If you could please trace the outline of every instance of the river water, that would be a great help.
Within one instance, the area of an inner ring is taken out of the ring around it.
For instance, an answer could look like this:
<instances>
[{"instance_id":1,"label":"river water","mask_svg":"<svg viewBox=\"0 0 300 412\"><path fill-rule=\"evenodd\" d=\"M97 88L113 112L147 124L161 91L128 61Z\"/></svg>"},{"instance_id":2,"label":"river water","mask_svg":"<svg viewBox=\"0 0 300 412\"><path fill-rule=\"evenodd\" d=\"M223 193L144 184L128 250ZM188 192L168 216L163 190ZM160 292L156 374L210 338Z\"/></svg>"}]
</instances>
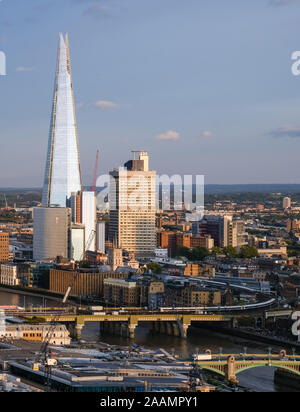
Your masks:
<instances>
[{"instance_id":1,"label":"river water","mask_svg":"<svg viewBox=\"0 0 300 412\"><path fill-rule=\"evenodd\" d=\"M203 353L206 349L210 349L214 353L220 353L220 347L222 353L239 354L244 352L246 347L247 353L268 353L268 346L262 343L250 342L237 338L227 336L204 329L190 328L189 335L186 340L170 336L162 335L154 333L144 325L136 329L135 343L146 348L153 349L162 348L171 353L177 354L180 356L187 357L198 352ZM237 375L241 385L255 391L264 392L283 392L290 389L274 385L274 368L255 368ZM0 291L0 306L10 305L23 306L42 306L46 304L48 306L57 306L57 302L37 297L26 296L4 292ZM133 343L129 339L108 335L102 335L100 338L99 324L95 323L88 323L82 331L82 339L88 341L95 341L100 340L111 345L127 346ZM278 353L282 348L274 348Z\"/></svg>"}]
</instances>

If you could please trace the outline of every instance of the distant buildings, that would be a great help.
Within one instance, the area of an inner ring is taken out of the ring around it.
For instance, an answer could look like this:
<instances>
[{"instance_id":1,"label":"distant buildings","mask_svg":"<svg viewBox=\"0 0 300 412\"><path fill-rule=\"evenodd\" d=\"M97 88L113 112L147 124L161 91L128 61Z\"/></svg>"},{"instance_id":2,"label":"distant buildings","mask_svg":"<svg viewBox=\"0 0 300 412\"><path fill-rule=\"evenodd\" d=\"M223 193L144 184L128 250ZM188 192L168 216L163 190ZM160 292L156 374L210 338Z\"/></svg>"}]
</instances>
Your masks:
<instances>
[{"instance_id":1,"label":"distant buildings","mask_svg":"<svg viewBox=\"0 0 300 412\"><path fill-rule=\"evenodd\" d=\"M246 239L245 226L243 220L233 220L232 216L210 215L205 215L203 219L199 222L193 225L193 234L203 236L211 236L214 240L214 245L218 247L223 248L230 246L235 247L239 247L243 246L247 244Z\"/></svg>"},{"instance_id":2,"label":"distant buildings","mask_svg":"<svg viewBox=\"0 0 300 412\"><path fill-rule=\"evenodd\" d=\"M291 198L287 197L286 196L283 200L283 209L290 209L291 207Z\"/></svg>"},{"instance_id":3,"label":"distant buildings","mask_svg":"<svg viewBox=\"0 0 300 412\"><path fill-rule=\"evenodd\" d=\"M180 247L194 248L201 247L206 248L210 251L214 246L214 239L209 235L200 236L198 235L193 236L191 233L186 233L167 231L162 231L157 233L157 247L163 250L168 250L168 257L175 257Z\"/></svg>"},{"instance_id":4,"label":"distant buildings","mask_svg":"<svg viewBox=\"0 0 300 412\"><path fill-rule=\"evenodd\" d=\"M215 276L215 269L212 265L187 264L184 273L185 276L197 277L214 278Z\"/></svg>"},{"instance_id":5,"label":"distant buildings","mask_svg":"<svg viewBox=\"0 0 300 412\"><path fill-rule=\"evenodd\" d=\"M110 173L111 178L110 199L110 218L109 235L110 241L129 252L133 252L137 258L151 257L155 255L156 241L156 233L155 229L156 217L156 171L149 171L149 160L147 152L134 152L134 159L126 163L124 169L115 170Z\"/></svg>"},{"instance_id":6,"label":"distant buildings","mask_svg":"<svg viewBox=\"0 0 300 412\"><path fill-rule=\"evenodd\" d=\"M9 248L9 234L4 232L0 232L0 262L7 261L8 261L10 257Z\"/></svg>"},{"instance_id":7,"label":"distant buildings","mask_svg":"<svg viewBox=\"0 0 300 412\"><path fill-rule=\"evenodd\" d=\"M181 285L169 285L166 290L166 302L167 306L182 307L189 307L216 306L221 305L222 301L222 292L217 290L209 289L202 289L197 286L193 286L186 283Z\"/></svg>"},{"instance_id":8,"label":"distant buildings","mask_svg":"<svg viewBox=\"0 0 300 412\"><path fill-rule=\"evenodd\" d=\"M300 231L300 220L298 219L288 219L287 222L287 232L298 231Z\"/></svg>"}]
</instances>

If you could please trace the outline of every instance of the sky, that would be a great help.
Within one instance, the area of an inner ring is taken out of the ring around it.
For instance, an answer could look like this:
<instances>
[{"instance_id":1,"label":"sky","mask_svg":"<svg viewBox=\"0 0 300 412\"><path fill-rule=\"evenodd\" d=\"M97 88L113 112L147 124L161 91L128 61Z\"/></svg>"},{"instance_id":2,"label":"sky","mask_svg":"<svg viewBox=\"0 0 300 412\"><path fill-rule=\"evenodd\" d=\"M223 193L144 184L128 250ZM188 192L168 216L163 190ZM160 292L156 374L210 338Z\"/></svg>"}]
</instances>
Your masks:
<instances>
[{"instance_id":1,"label":"sky","mask_svg":"<svg viewBox=\"0 0 300 412\"><path fill-rule=\"evenodd\" d=\"M59 31L69 34L82 173L85 185L91 185L97 148L101 151L99 174L104 174L126 162L131 156L131 150L149 150L150 166L161 174L204 174L206 183L215 184L283 183L300 183L299 155L300 151L300 77L292 74L292 52L300 50L300 0L33 0L1 0L0 5L0 50L7 55L7 76L0 76L0 187L41 187L43 180L50 121Z\"/></svg>"}]
</instances>

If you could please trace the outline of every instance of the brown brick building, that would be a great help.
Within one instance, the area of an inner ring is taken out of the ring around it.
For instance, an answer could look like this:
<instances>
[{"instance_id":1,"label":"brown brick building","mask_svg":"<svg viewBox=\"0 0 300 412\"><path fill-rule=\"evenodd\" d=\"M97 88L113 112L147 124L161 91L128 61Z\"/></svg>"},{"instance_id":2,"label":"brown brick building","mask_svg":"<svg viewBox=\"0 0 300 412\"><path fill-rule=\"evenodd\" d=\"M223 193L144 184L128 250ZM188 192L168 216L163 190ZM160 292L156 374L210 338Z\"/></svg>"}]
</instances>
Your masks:
<instances>
[{"instance_id":1,"label":"brown brick building","mask_svg":"<svg viewBox=\"0 0 300 412\"><path fill-rule=\"evenodd\" d=\"M4 262L9 260L10 256L9 255L9 234L4 232L0 232L0 262Z\"/></svg>"},{"instance_id":2,"label":"brown brick building","mask_svg":"<svg viewBox=\"0 0 300 412\"><path fill-rule=\"evenodd\" d=\"M209 290L201 289L191 286L186 286L184 287L171 287L167 288L166 293L166 298L167 306L188 307L216 306L220 305L222 301L222 292L215 290Z\"/></svg>"},{"instance_id":3,"label":"brown brick building","mask_svg":"<svg viewBox=\"0 0 300 412\"><path fill-rule=\"evenodd\" d=\"M168 249L169 255L171 257L175 257L179 248L182 247L186 247L190 249L195 249L193 248L201 247L206 248L210 250L214 247L214 241L212 237L208 235L206 236L193 236L189 234L170 232L159 232L157 238L157 247L164 249Z\"/></svg>"},{"instance_id":4,"label":"brown brick building","mask_svg":"<svg viewBox=\"0 0 300 412\"><path fill-rule=\"evenodd\" d=\"M123 279L114 279L110 278L104 280L104 299L106 303L116 306L125 306L134 307L139 306L139 290L137 286L136 282Z\"/></svg>"},{"instance_id":5,"label":"brown brick building","mask_svg":"<svg viewBox=\"0 0 300 412\"><path fill-rule=\"evenodd\" d=\"M72 287L71 296L104 296L104 279L121 279L128 278L128 274L124 273L82 273L78 274L73 271L50 269L50 282L49 290L52 292L64 294L69 286L73 285Z\"/></svg>"}]
</instances>

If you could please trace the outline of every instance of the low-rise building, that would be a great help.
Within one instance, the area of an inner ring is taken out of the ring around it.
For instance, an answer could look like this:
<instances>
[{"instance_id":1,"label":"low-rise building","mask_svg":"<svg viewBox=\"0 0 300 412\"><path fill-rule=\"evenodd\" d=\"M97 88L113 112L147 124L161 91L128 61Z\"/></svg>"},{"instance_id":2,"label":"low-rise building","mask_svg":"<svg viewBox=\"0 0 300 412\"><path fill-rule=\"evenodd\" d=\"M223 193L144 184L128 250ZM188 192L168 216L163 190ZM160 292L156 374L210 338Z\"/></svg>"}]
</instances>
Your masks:
<instances>
[{"instance_id":1,"label":"low-rise building","mask_svg":"<svg viewBox=\"0 0 300 412\"><path fill-rule=\"evenodd\" d=\"M71 270L66 270L50 269L50 273L49 288L51 292L59 293L63 295L71 284L72 286L71 296L91 296L103 297L104 289L104 280L108 278L113 279L125 279L129 277L128 273L120 273L108 271L109 272L103 272L87 271L78 273Z\"/></svg>"},{"instance_id":2,"label":"low-rise building","mask_svg":"<svg viewBox=\"0 0 300 412\"><path fill-rule=\"evenodd\" d=\"M192 285L185 285L183 286L168 286L166 289L166 302L167 306L188 307L216 306L221 305L222 301L222 295L221 291L210 289L202 289L196 286Z\"/></svg>"},{"instance_id":3,"label":"low-rise building","mask_svg":"<svg viewBox=\"0 0 300 412\"><path fill-rule=\"evenodd\" d=\"M112 304L115 306L138 306L139 302L138 290L137 283L134 281L123 279L116 279L108 278L104 280L104 299L107 304Z\"/></svg>"},{"instance_id":4,"label":"low-rise building","mask_svg":"<svg viewBox=\"0 0 300 412\"><path fill-rule=\"evenodd\" d=\"M206 265L192 264L191 263L186 266L184 273L185 276L198 277L214 278L215 276L215 269L214 267L210 265Z\"/></svg>"},{"instance_id":5,"label":"low-rise building","mask_svg":"<svg viewBox=\"0 0 300 412\"><path fill-rule=\"evenodd\" d=\"M52 326L50 325L29 325L25 324L23 325L17 324L19 325L6 325L5 334L2 338L4 337L10 340L22 340L36 342L43 342L46 338L49 339L49 343L52 345L69 345L71 342L70 334L65 325L56 325L51 337L49 335L49 331Z\"/></svg>"},{"instance_id":6,"label":"low-rise building","mask_svg":"<svg viewBox=\"0 0 300 412\"><path fill-rule=\"evenodd\" d=\"M18 273L17 269L17 265L16 265L8 263L4 264L0 264L0 284L10 286L15 286L19 285Z\"/></svg>"}]
</instances>

